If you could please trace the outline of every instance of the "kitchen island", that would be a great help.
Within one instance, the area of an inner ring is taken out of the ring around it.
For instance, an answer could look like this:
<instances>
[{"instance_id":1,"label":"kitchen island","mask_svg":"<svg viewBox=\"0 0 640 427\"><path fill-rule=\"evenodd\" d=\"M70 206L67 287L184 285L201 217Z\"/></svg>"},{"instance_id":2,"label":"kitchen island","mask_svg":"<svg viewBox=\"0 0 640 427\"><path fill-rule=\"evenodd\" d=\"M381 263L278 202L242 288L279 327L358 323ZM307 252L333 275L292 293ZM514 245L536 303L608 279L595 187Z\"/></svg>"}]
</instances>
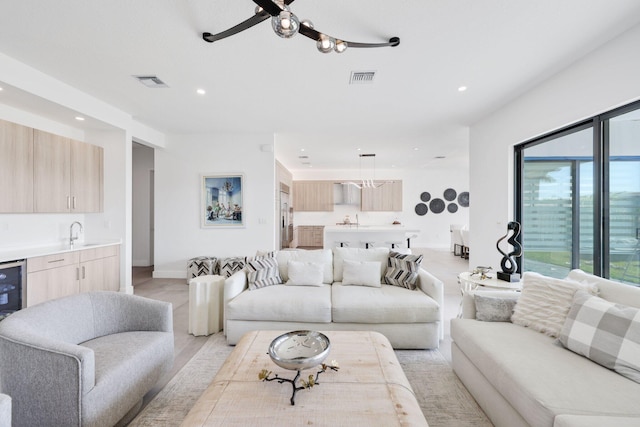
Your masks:
<instances>
[{"instance_id":1,"label":"kitchen island","mask_svg":"<svg viewBox=\"0 0 640 427\"><path fill-rule=\"evenodd\" d=\"M404 248L408 247L410 239L418 234L421 231L417 229L409 229L401 225L362 225L351 224L347 225L324 226L324 248L329 249L342 246L356 248L365 248L368 246L383 247L387 247L391 248L392 244Z\"/></svg>"}]
</instances>

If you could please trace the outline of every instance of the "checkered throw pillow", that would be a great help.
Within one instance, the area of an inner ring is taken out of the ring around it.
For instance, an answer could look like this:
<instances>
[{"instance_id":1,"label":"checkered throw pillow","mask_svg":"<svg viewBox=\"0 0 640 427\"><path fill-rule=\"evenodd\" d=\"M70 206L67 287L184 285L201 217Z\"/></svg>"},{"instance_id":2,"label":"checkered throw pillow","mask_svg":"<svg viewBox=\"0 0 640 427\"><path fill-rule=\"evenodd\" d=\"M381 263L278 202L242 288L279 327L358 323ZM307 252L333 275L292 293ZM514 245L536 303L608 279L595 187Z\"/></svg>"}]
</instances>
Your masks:
<instances>
[{"instance_id":1,"label":"checkered throw pillow","mask_svg":"<svg viewBox=\"0 0 640 427\"><path fill-rule=\"evenodd\" d=\"M249 290L253 290L277 284L282 284L282 280L279 274L279 268L276 258L268 257L261 257L247 263L246 267Z\"/></svg>"},{"instance_id":2,"label":"checkered throw pillow","mask_svg":"<svg viewBox=\"0 0 640 427\"><path fill-rule=\"evenodd\" d=\"M384 275L384 279L385 283L414 290L416 289L416 282L418 277L418 273L423 256L421 255L402 254L391 250L388 257L387 268Z\"/></svg>"},{"instance_id":3,"label":"checkered throw pillow","mask_svg":"<svg viewBox=\"0 0 640 427\"><path fill-rule=\"evenodd\" d=\"M573 303L559 337L560 342L568 349L610 369L640 384L640 309L613 303L580 290L575 293Z\"/></svg>"}]
</instances>

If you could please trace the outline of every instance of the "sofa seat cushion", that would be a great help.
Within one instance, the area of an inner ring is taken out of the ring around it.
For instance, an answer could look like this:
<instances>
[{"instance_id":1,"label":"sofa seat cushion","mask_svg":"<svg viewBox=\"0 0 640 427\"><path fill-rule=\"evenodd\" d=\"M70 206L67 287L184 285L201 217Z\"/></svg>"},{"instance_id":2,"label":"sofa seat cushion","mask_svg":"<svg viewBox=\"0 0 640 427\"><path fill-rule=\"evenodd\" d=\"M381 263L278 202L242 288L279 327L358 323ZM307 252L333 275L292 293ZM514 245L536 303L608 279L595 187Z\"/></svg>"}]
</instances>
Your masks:
<instances>
[{"instance_id":1,"label":"sofa seat cushion","mask_svg":"<svg viewBox=\"0 0 640 427\"><path fill-rule=\"evenodd\" d=\"M378 288L374 287L350 286L334 283L332 287L332 300L333 322L340 323L362 323L366 324L399 323L426 323L440 321L440 308L437 302L419 290L411 290L401 287L390 285L382 285Z\"/></svg>"},{"instance_id":2,"label":"sofa seat cushion","mask_svg":"<svg viewBox=\"0 0 640 427\"><path fill-rule=\"evenodd\" d=\"M106 418L111 414L126 413L138 401L139 396L143 395L154 386L160 377L170 370L173 363L173 332L141 331L112 334L87 341L79 345L94 349L95 363L95 386L87 394L83 403L83 422L90 426L96 423L105 425L115 423L117 419L107 422Z\"/></svg>"},{"instance_id":3,"label":"sofa seat cushion","mask_svg":"<svg viewBox=\"0 0 640 427\"><path fill-rule=\"evenodd\" d=\"M331 285L313 286L298 286L274 285L267 287L243 292L228 303L225 315L227 319L236 320L307 322L314 322L331 323Z\"/></svg>"},{"instance_id":4,"label":"sofa seat cushion","mask_svg":"<svg viewBox=\"0 0 640 427\"><path fill-rule=\"evenodd\" d=\"M456 344L467 356L493 386L521 415L531 425L552 425L557 414L592 414L618 416L640 416L640 410L636 397L640 391L640 385L583 357L563 348L555 339L531 329L504 322L482 322L471 319L451 319L451 335Z\"/></svg>"}]
</instances>

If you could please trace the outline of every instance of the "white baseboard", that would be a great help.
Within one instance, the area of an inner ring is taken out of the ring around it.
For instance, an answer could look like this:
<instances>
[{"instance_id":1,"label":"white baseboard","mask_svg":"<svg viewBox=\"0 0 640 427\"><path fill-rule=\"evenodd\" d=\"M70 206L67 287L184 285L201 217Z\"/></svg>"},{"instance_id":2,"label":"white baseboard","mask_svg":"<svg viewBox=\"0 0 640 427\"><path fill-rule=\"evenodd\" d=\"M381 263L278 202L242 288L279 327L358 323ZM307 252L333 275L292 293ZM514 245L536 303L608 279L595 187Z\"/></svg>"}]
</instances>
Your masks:
<instances>
[{"instance_id":1,"label":"white baseboard","mask_svg":"<svg viewBox=\"0 0 640 427\"><path fill-rule=\"evenodd\" d=\"M152 276L154 278L178 279L186 279L187 275L187 274L186 270L179 270L175 271L167 270L154 270Z\"/></svg>"}]
</instances>

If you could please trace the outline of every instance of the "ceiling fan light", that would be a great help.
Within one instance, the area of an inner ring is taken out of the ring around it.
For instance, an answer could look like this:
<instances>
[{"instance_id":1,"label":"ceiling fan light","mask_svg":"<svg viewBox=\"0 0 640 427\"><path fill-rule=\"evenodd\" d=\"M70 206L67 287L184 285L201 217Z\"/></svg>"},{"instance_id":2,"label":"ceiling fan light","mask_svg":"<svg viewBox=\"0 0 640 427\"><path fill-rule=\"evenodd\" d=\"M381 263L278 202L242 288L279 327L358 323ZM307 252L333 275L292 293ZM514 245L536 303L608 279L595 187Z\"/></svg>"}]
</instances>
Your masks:
<instances>
[{"instance_id":1,"label":"ceiling fan light","mask_svg":"<svg viewBox=\"0 0 640 427\"><path fill-rule=\"evenodd\" d=\"M290 38L294 36L298 31L300 23L296 15L287 10L284 10L277 16L272 17L272 27L275 33L279 36L283 38Z\"/></svg>"},{"instance_id":2,"label":"ceiling fan light","mask_svg":"<svg viewBox=\"0 0 640 427\"><path fill-rule=\"evenodd\" d=\"M318 40L317 41L317 47L320 52L324 53L328 53L332 51L334 49L335 45L335 41L334 39L323 34L322 34Z\"/></svg>"},{"instance_id":3,"label":"ceiling fan light","mask_svg":"<svg viewBox=\"0 0 640 427\"><path fill-rule=\"evenodd\" d=\"M344 52L347 48L348 46L347 42L346 42L342 40L336 40L335 42L335 46L334 48L335 52L340 53Z\"/></svg>"}]
</instances>

